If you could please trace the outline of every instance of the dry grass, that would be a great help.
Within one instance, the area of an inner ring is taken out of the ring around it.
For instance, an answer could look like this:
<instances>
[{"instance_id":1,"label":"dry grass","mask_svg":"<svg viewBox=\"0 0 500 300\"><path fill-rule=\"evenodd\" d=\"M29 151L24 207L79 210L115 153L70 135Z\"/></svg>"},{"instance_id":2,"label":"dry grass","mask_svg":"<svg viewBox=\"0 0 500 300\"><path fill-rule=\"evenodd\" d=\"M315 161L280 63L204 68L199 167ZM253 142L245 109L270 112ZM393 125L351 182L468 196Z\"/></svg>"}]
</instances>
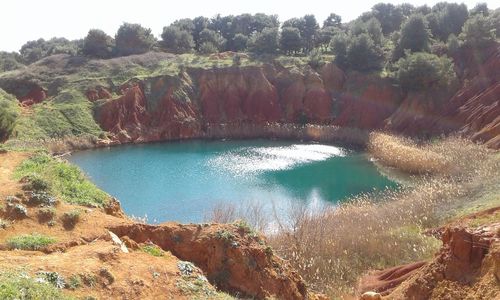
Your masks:
<instances>
[{"instance_id":1,"label":"dry grass","mask_svg":"<svg viewBox=\"0 0 500 300\"><path fill-rule=\"evenodd\" d=\"M375 195L367 194L358 196L337 207L328 207L319 213L313 213L304 207L296 206L289 213L286 219L275 217L274 221L281 229L268 235L268 241L278 255L289 261L313 289L327 294L333 298L354 293L360 275L371 269L391 267L396 265L430 258L440 246L440 241L432 237L423 234L424 229L440 225L453 215L448 213L467 205L468 201L478 197L485 188L497 185L500 177L500 157L484 147L459 138L452 138L420 145L412 141L384 134L377 133L370 136L369 150L380 162L404 171L423 175L413 178L413 185L395 190L389 190ZM220 208L213 216L220 221L229 222L237 218L244 218L244 210L232 208L228 210Z\"/></svg>"},{"instance_id":2,"label":"dry grass","mask_svg":"<svg viewBox=\"0 0 500 300\"><path fill-rule=\"evenodd\" d=\"M370 153L383 164L387 166L394 167L404 172L413 174L430 173L439 173L446 172L450 167L450 162L447 156L441 155L428 147L419 147L416 143L409 139L380 133L371 133L368 145Z\"/></svg>"}]
</instances>

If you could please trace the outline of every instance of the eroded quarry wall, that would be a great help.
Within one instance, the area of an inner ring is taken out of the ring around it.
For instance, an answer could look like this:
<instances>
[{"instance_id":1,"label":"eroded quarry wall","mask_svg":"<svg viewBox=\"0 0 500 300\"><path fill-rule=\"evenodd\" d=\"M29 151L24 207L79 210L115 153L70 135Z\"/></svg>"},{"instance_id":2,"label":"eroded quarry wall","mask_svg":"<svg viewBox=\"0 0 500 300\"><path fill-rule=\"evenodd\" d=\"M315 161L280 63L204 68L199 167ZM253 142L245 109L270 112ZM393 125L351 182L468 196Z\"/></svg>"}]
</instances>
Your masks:
<instances>
[{"instance_id":1,"label":"eroded quarry wall","mask_svg":"<svg viewBox=\"0 0 500 300\"><path fill-rule=\"evenodd\" d=\"M497 45L485 51L488 58L479 66L474 66L474 60L466 59L471 49L465 49L455 58L463 62L457 71L461 76L461 83L457 90L447 91L429 91L404 94L394 80L373 75L352 72L347 74L330 62L317 71L305 66L303 70L286 68L270 64L261 66L212 69L189 69L177 76L165 76L131 81L120 88L121 96L113 99L105 86L86 91L92 101L108 98L97 110L96 117L102 128L115 134L116 142L138 142L199 137L205 137L207 126L223 124L248 131L249 125L262 126L272 123L302 124L306 123L366 129L382 129L410 135L427 137L444 133L458 132L475 140L485 142L492 148L500 148L500 50Z\"/></svg>"}]
</instances>

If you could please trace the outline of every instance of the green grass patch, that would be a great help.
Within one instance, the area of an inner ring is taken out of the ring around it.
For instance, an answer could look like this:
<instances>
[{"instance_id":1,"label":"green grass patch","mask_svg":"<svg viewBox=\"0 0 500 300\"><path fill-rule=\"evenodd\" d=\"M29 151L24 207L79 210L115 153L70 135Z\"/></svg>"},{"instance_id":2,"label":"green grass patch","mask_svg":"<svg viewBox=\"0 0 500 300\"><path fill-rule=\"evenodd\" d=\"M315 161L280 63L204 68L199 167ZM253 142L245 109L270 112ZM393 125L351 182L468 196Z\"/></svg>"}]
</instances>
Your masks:
<instances>
[{"instance_id":1,"label":"green grass patch","mask_svg":"<svg viewBox=\"0 0 500 300\"><path fill-rule=\"evenodd\" d=\"M82 93L74 90L65 90L60 93L50 101L46 101L32 106L32 111L21 115L18 120L12 134L14 138L25 141L36 140L34 141L62 138L68 136L80 136L84 135L97 136L102 133L102 130L93 118L92 111L93 104L89 102Z\"/></svg>"},{"instance_id":2,"label":"green grass patch","mask_svg":"<svg viewBox=\"0 0 500 300\"><path fill-rule=\"evenodd\" d=\"M5 272L0 272L0 299L9 300L19 299L34 300L40 300L53 299L64 300L75 299L75 298L64 295L61 290L48 283L43 283L35 281L35 279L28 277L25 273Z\"/></svg>"},{"instance_id":3,"label":"green grass patch","mask_svg":"<svg viewBox=\"0 0 500 300\"><path fill-rule=\"evenodd\" d=\"M470 226L475 227L479 227L485 225L486 225L500 221L500 211L499 211L494 212L494 213L482 216L480 216L474 219L470 222Z\"/></svg>"},{"instance_id":4,"label":"green grass patch","mask_svg":"<svg viewBox=\"0 0 500 300\"><path fill-rule=\"evenodd\" d=\"M164 251L159 247L155 245L146 245L140 248L144 252L156 257L161 257L165 256L165 251Z\"/></svg>"},{"instance_id":5,"label":"green grass patch","mask_svg":"<svg viewBox=\"0 0 500 300\"><path fill-rule=\"evenodd\" d=\"M14 129L17 118L18 118L20 109L19 108L17 99L4 91L4 90L0 89L0 142L8 138Z\"/></svg>"},{"instance_id":6,"label":"green grass patch","mask_svg":"<svg viewBox=\"0 0 500 300\"><path fill-rule=\"evenodd\" d=\"M75 204L92 207L102 207L108 201L109 196L89 181L79 168L67 162L58 160L43 152L38 152L28 159L22 162L20 166L15 170L14 177L19 180L27 176L33 176L34 174L48 182L51 188L51 192L63 201L71 204Z\"/></svg>"},{"instance_id":7,"label":"green grass patch","mask_svg":"<svg viewBox=\"0 0 500 300\"><path fill-rule=\"evenodd\" d=\"M52 244L56 242L55 238L41 234L33 233L34 234L29 234L12 237L7 240L7 245L12 249L26 250L30 250L34 251L39 250L44 247Z\"/></svg>"}]
</instances>

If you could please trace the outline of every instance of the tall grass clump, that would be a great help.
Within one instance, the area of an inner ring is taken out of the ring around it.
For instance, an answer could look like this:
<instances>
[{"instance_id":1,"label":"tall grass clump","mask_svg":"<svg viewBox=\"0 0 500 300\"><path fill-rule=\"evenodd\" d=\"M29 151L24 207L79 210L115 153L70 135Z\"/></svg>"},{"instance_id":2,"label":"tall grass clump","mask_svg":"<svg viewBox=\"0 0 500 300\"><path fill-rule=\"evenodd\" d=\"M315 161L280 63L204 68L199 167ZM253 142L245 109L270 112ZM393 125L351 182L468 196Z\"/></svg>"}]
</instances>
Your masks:
<instances>
[{"instance_id":1,"label":"tall grass clump","mask_svg":"<svg viewBox=\"0 0 500 300\"><path fill-rule=\"evenodd\" d=\"M33 234L28 234L16 236L9 238L6 242L10 249L29 250L35 251L52 244L56 242L56 239L52 237L40 234L35 233Z\"/></svg>"},{"instance_id":2,"label":"tall grass clump","mask_svg":"<svg viewBox=\"0 0 500 300\"><path fill-rule=\"evenodd\" d=\"M416 143L408 138L398 137L391 135L379 133L372 133L369 138L368 147L370 153L383 164L387 166L396 168L401 171L413 174L431 173L446 172L450 166L448 157L435 152L427 147L418 147Z\"/></svg>"},{"instance_id":3,"label":"tall grass clump","mask_svg":"<svg viewBox=\"0 0 500 300\"><path fill-rule=\"evenodd\" d=\"M294 210L289 224L280 223L281 230L277 233L269 236L269 242L277 253L289 261L314 288L333 297L352 292L360 275L371 269L378 269L430 258L440 245L439 241L432 237L423 234L423 230L441 225L458 212L457 208L467 206L474 199L478 198L487 186L498 186L500 179L500 158L484 147L463 139L451 137L444 140L419 145L412 141L381 134L375 134L371 136L370 152L383 163L407 172L427 175L413 178L414 184L410 187L403 187L397 190L389 190L377 195L360 195L337 207L327 208L319 213L312 213L303 207Z\"/></svg>"},{"instance_id":4,"label":"tall grass clump","mask_svg":"<svg viewBox=\"0 0 500 300\"><path fill-rule=\"evenodd\" d=\"M65 161L54 158L48 154L43 152L37 152L31 157L23 162L17 168L14 175L16 179L20 179L34 175L47 181L51 187L51 191L62 200L68 203L82 205L92 207L101 207L108 202L109 196L88 180L78 167L72 165Z\"/></svg>"}]
</instances>

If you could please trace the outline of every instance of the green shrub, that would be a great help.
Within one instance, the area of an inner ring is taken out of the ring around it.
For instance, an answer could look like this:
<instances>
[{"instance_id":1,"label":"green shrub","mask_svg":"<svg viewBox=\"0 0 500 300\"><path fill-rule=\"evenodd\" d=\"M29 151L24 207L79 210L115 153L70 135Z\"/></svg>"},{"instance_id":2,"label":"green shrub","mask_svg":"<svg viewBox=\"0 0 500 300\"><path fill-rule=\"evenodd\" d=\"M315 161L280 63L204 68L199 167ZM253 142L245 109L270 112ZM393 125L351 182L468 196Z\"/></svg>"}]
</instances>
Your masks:
<instances>
[{"instance_id":1,"label":"green shrub","mask_svg":"<svg viewBox=\"0 0 500 300\"><path fill-rule=\"evenodd\" d=\"M65 227L68 228L74 228L75 225L80 221L81 215L81 210L79 209L74 209L72 210L67 212L63 214L62 219L62 221Z\"/></svg>"},{"instance_id":2,"label":"green shrub","mask_svg":"<svg viewBox=\"0 0 500 300\"><path fill-rule=\"evenodd\" d=\"M351 39L351 41L347 49L347 60L350 68L354 70L361 71L369 71L380 70L382 67L382 63L384 58L382 50L379 46L375 44L371 37L367 33L363 33Z\"/></svg>"},{"instance_id":3,"label":"green shrub","mask_svg":"<svg viewBox=\"0 0 500 300\"><path fill-rule=\"evenodd\" d=\"M147 52L152 48L156 41L155 36L151 33L151 29L142 27L140 24L123 23L118 30L115 38L116 44L116 49L119 55L126 55L139 54Z\"/></svg>"},{"instance_id":4,"label":"green shrub","mask_svg":"<svg viewBox=\"0 0 500 300\"><path fill-rule=\"evenodd\" d=\"M10 226L10 222L6 220L0 219L0 229L5 229Z\"/></svg>"},{"instance_id":5,"label":"green shrub","mask_svg":"<svg viewBox=\"0 0 500 300\"><path fill-rule=\"evenodd\" d=\"M51 187L51 192L55 194L58 198L67 203L76 204L93 207L102 207L108 201L109 196L98 188L86 178L82 172L76 167L66 162L57 160L45 153L39 152L34 155L30 158L22 162L20 166L15 171L15 177L19 179L29 175L35 174L40 178L48 182Z\"/></svg>"},{"instance_id":6,"label":"green shrub","mask_svg":"<svg viewBox=\"0 0 500 300\"><path fill-rule=\"evenodd\" d=\"M50 284L39 282L34 279L29 277L22 273L15 273L2 271L0 274L0 299L10 300L19 299L34 300L57 299L64 300L73 298L66 296L56 287Z\"/></svg>"},{"instance_id":7,"label":"green shrub","mask_svg":"<svg viewBox=\"0 0 500 300\"><path fill-rule=\"evenodd\" d=\"M20 140L31 141L46 141L52 139L58 139L70 136L99 136L103 131L94 119L92 110L93 104L88 101L86 97L82 92L70 89L62 91L50 101L46 101L32 106L32 113L28 115L23 115L18 118L12 136Z\"/></svg>"},{"instance_id":8,"label":"green shrub","mask_svg":"<svg viewBox=\"0 0 500 300\"><path fill-rule=\"evenodd\" d=\"M57 201L55 197L54 197L50 194L44 191L37 192L31 191L33 192L29 192L29 205L34 205L53 206L57 204Z\"/></svg>"},{"instance_id":9,"label":"green shrub","mask_svg":"<svg viewBox=\"0 0 500 300\"><path fill-rule=\"evenodd\" d=\"M163 28L163 32L161 35L163 43L163 47L168 51L174 53L188 53L192 51L194 47L194 41L191 33L176 26L171 25Z\"/></svg>"},{"instance_id":10,"label":"green shrub","mask_svg":"<svg viewBox=\"0 0 500 300\"><path fill-rule=\"evenodd\" d=\"M39 210L37 215L40 222L45 222L51 220L55 217L56 213L56 211L54 208L50 207L45 207L47 208L42 208Z\"/></svg>"},{"instance_id":11,"label":"green shrub","mask_svg":"<svg viewBox=\"0 0 500 300\"><path fill-rule=\"evenodd\" d=\"M42 282L46 282L52 285L57 288L61 289L66 287L66 283L64 277L60 275L60 274L56 272L44 271L40 271L36 273L36 278Z\"/></svg>"},{"instance_id":12,"label":"green shrub","mask_svg":"<svg viewBox=\"0 0 500 300\"><path fill-rule=\"evenodd\" d=\"M228 242L233 241L235 237L233 233L226 230L220 230L216 232L216 236L217 238L222 240L226 242Z\"/></svg>"},{"instance_id":13,"label":"green shrub","mask_svg":"<svg viewBox=\"0 0 500 300\"><path fill-rule=\"evenodd\" d=\"M112 56L114 46L114 42L113 38L108 35L103 31L98 29L91 29L88 33L83 42L82 52L86 55L101 58L108 58Z\"/></svg>"},{"instance_id":14,"label":"green shrub","mask_svg":"<svg viewBox=\"0 0 500 300\"><path fill-rule=\"evenodd\" d=\"M76 274L77 275L72 275L68 280L67 287L70 289L74 290L81 287L83 284L83 283L82 279L80 275Z\"/></svg>"},{"instance_id":15,"label":"green shrub","mask_svg":"<svg viewBox=\"0 0 500 300\"><path fill-rule=\"evenodd\" d=\"M42 178L39 174L34 173L26 176L21 179L22 182L24 182L23 188L24 190L37 191L37 192L50 190L50 183L46 180Z\"/></svg>"},{"instance_id":16,"label":"green shrub","mask_svg":"<svg viewBox=\"0 0 500 300\"><path fill-rule=\"evenodd\" d=\"M14 97L8 94L1 89L0 90L0 142L6 140L11 134L14 128L17 119L19 115L19 111L18 102Z\"/></svg>"},{"instance_id":17,"label":"green shrub","mask_svg":"<svg viewBox=\"0 0 500 300\"><path fill-rule=\"evenodd\" d=\"M401 28L400 37L397 45L393 53L394 61L402 57L405 50L409 50L412 52L428 51L429 49L430 34L428 30L428 25L426 20L420 13L415 15L411 15L409 19L404 22Z\"/></svg>"},{"instance_id":18,"label":"green shrub","mask_svg":"<svg viewBox=\"0 0 500 300\"><path fill-rule=\"evenodd\" d=\"M308 58L308 63L312 68L317 70L318 69L322 66L324 65L324 63L321 51L318 49L314 49L309 53Z\"/></svg>"},{"instance_id":19,"label":"green shrub","mask_svg":"<svg viewBox=\"0 0 500 300\"><path fill-rule=\"evenodd\" d=\"M32 234L28 234L16 236L11 238L7 239L7 244L10 249L29 250L35 251L52 244L56 242L56 238L40 234L34 233Z\"/></svg>"},{"instance_id":20,"label":"green shrub","mask_svg":"<svg viewBox=\"0 0 500 300\"><path fill-rule=\"evenodd\" d=\"M489 19L481 14L474 16L467 20L463 26L460 36L464 41L465 44L473 46L478 48L486 45L491 42L495 40L496 35L500 35L498 32L495 35L494 25Z\"/></svg>"},{"instance_id":21,"label":"green shrub","mask_svg":"<svg viewBox=\"0 0 500 300\"><path fill-rule=\"evenodd\" d=\"M233 223L236 225L238 229L248 236L253 238L258 237L258 233L256 232L254 228L253 228L244 220L237 220L237 221Z\"/></svg>"},{"instance_id":22,"label":"green shrub","mask_svg":"<svg viewBox=\"0 0 500 300\"><path fill-rule=\"evenodd\" d=\"M456 76L451 59L447 57L439 57L433 54L419 52L419 53L410 54L405 57L400 59L397 64L397 77L403 89L409 91L413 90L420 91L425 89L450 86L454 82L456 81Z\"/></svg>"},{"instance_id":23,"label":"green shrub","mask_svg":"<svg viewBox=\"0 0 500 300\"><path fill-rule=\"evenodd\" d=\"M155 245L146 245L142 247L141 246L141 250L153 256L157 257L161 257L165 255L165 252L159 247Z\"/></svg>"}]
</instances>

